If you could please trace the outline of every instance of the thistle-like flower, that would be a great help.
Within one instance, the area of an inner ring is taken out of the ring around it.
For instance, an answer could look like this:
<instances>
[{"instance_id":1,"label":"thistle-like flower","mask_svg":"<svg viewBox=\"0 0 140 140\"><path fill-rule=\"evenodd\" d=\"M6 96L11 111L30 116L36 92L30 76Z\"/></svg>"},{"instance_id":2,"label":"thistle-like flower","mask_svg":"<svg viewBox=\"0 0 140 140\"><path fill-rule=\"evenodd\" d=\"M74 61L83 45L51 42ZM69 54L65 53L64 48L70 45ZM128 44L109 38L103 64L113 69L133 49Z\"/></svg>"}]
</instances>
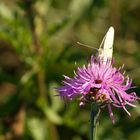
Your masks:
<instances>
[{"instance_id":1,"label":"thistle-like flower","mask_svg":"<svg viewBox=\"0 0 140 140\"><path fill-rule=\"evenodd\" d=\"M76 98L79 98L80 102L80 106L82 106L88 103L96 102L101 108L107 106L109 111L110 119L111 117L113 124L115 121L111 107L112 106L120 108L122 108L126 111L129 116L130 114L126 108L126 105L133 106L131 107L135 107L137 106L132 103L134 103L139 99L136 94L135 92L126 93L131 88L132 82L132 80L128 78L130 77L123 75L125 74L121 71L123 70L123 66L118 69L115 67L113 67L113 63L110 63L110 60L109 60L105 62L99 57L91 56L91 59L89 63L80 68L78 67L76 72L73 73L75 74L74 78L69 78L71 77L64 76L65 80L63 82L63 86L57 89L60 94L61 97L68 100L72 100Z\"/></svg>"}]
</instances>

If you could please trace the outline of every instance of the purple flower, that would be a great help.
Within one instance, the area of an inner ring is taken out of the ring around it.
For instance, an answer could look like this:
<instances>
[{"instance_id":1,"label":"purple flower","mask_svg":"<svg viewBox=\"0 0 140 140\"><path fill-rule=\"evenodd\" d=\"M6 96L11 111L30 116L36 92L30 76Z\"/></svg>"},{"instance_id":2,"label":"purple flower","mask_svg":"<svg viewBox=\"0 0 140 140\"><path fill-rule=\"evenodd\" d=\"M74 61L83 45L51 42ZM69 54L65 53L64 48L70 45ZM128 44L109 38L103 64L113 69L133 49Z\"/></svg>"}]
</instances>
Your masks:
<instances>
[{"instance_id":1,"label":"purple flower","mask_svg":"<svg viewBox=\"0 0 140 140\"><path fill-rule=\"evenodd\" d=\"M132 81L128 76L124 76L124 73L121 73L123 66L118 69L112 66L113 65L109 62L111 61L103 62L101 58L97 57L91 56L91 61L85 67L85 65L81 68L78 67L77 71L73 73L75 74L74 78L69 78L71 77L64 76L65 80L63 82L63 86L57 89L60 94L61 97L65 99L72 100L76 98L76 97L80 99L80 106L93 102L97 103L101 108L105 106L108 106L109 114L111 118L113 123L115 122L111 106L122 108L130 115L130 114L126 108L126 105L133 106L131 107L136 107L133 103L137 101L138 97L137 97L135 92L132 92L128 94L126 91L131 88Z\"/></svg>"}]
</instances>

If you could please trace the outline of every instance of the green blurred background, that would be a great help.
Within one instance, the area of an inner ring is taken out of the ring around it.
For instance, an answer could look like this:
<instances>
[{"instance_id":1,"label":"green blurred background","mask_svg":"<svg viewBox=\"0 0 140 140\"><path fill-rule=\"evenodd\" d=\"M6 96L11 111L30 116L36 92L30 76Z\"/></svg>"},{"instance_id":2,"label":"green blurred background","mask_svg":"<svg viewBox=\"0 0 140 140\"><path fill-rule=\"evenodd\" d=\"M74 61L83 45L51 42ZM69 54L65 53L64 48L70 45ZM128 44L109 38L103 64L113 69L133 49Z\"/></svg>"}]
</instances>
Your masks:
<instances>
[{"instance_id":1,"label":"green blurred background","mask_svg":"<svg viewBox=\"0 0 140 140\"><path fill-rule=\"evenodd\" d=\"M56 95L54 88L60 86L63 74L70 76L73 76L73 71L77 66L81 66L86 62L86 58L96 52L95 50L80 46L76 42L81 42L98 48L106 32L111 25L113 25L115 29L115 37L114 48L115 66L118 67L125 63L126 74L133 78L133 85L138 87L135 90L139 96L140 86L140 12L140 0L135 0L131 1L127 0L47 0L0 0L0 140L88 140L89 118L89 107L80 108L77 100L70 103L66 104ZM98 128L98 140L140 140L140 107L136 108L129 108L132 115L131 119L122 109L113 109L116 119L116 124L113 125L108 115L107 109L102 110L99 120L100 124Z\"/></svg>"}]
</instances>

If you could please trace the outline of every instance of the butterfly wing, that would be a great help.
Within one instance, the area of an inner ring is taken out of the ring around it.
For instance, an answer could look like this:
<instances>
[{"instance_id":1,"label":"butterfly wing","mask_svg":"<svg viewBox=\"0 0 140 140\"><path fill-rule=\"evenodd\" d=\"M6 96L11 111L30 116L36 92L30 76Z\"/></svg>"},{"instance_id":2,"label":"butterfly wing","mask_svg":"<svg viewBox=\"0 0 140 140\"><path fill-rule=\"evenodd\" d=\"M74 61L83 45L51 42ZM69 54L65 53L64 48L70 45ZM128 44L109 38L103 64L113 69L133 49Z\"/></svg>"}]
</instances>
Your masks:
<instances>
[{"instance_id":1,"label":"butterfly wing","mask_svg":"<svg viewBox=\"0 0 140 140\"><path fill-rule=\"evenodd\" d=\"M111 61L113 53L113 48L114 34L114 28L111 26L107 32L104 38L103 39L101 44L99 48L99 58L100 56L103 60L104 61L106 62L109 58Z\"/></svg>"}]
</instances>

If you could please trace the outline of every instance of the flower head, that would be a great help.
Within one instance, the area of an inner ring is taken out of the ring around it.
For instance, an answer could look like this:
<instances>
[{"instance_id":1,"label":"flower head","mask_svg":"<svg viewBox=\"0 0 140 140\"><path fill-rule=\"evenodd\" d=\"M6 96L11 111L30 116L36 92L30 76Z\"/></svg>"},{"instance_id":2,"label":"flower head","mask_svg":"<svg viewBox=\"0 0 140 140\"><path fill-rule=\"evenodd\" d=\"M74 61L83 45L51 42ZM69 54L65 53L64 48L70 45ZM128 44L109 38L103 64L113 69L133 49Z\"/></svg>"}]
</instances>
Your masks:
<instances>
[{"instance_id":1,"label":"flower head","mask_svg":"<svg viewBox=\"0 0 140 140\"><path fill-rule=\"evenodd\" d=\"M78 67L76 72L74 72L75 74L74 78L72 78L65 76L64 75L65 79L63 82L63 86L57 89L60 94L60 96L64 98L65 99L72 100L76 97L80 99L80 106L84 105L88 103L95 102L101 107L106 106L108 106L109 113L112 120L114 124L114 121L113 113L111 107L112 106L122 108L130 115L126 108L126 105L133 106L131 107L136 107L133 103L137 101L138 97L137 97L135 92L132 92L128 94L126 91L131 88L132 81L127 75L125 78L124 73L121 73L123 66L118 69L112 66L112 65L109 61L103 62L101 58L92 56L91 57L90 63L88 63L85 67L85 65L81 68Z\"/></svg>"}]
</instances>

